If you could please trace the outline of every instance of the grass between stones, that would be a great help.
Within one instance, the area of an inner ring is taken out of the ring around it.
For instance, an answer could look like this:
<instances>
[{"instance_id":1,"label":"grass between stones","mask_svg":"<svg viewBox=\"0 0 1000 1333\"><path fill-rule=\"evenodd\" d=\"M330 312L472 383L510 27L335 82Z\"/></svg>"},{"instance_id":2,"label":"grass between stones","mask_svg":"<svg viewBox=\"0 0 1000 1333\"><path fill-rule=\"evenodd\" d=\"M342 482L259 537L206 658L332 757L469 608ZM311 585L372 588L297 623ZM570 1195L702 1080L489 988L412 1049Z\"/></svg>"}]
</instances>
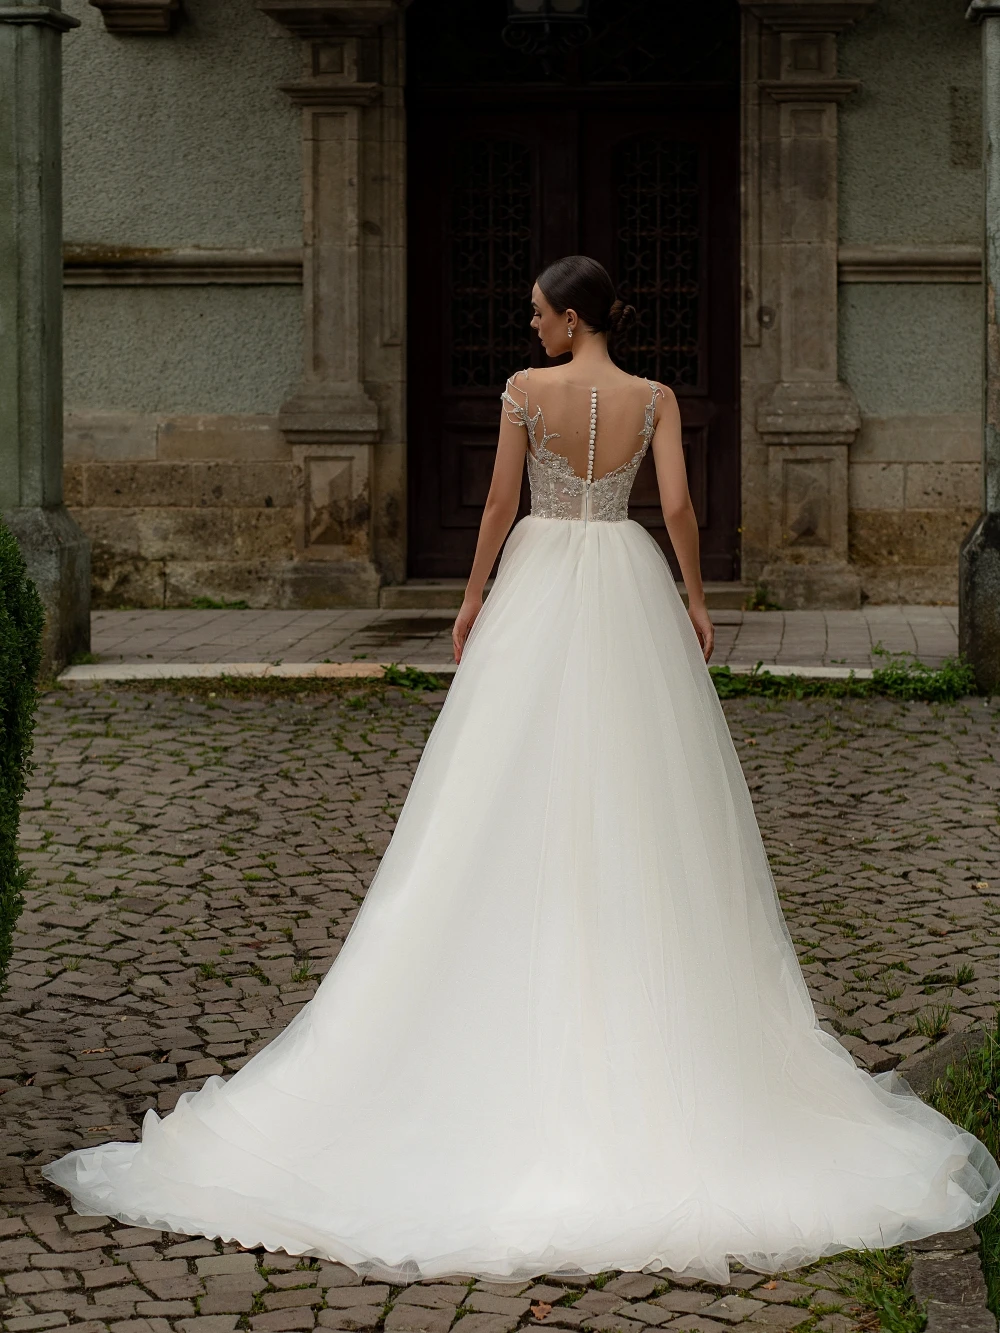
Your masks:
<instances>
[{"instance_id":1,"label":"grass between stones","mask_svg":"<svg viewBox=\"0 0 1000 1333\"><path fill-rule=\"evenodd\" d=\"M931 668L909 653L890 653L877 644L872 652L884 662L874 669L870 679L859 680L852 675L843 679L815 679L774 675L758 664L750 674L734 674L729 667L709 667L719 697L725 699L752 695L783 699L866 697L888 697L908 701L951 702L976 692L972 668L960 658L947 658L939 668Z\"/></svg>"},{"instance_id":2,"label":"grass between stones","mask_svg":"<svg viewBox=\"0 0 1000 1333\"><path fill-rule=\"evenodd\" d=\"M838 1290L853 1301L853 1325L858 1329L868 1331L883 1329L890 1333L922 1333L927 1324L926 1307L917 1301L906 1284L912 1262L901 1245L890 1249L849 1252L853 1265L843 1265L838 1275Z\"/></svg>"},{"instance_id":3,"label":"grass between stones","mask_svg":"<svg viewBox=\"0 0 1000 1333\"><path fill-rule=\"evenodd\" d=\"M959 1064L948 1066L944 1077L936 1082L927 1099L948 1118L980 1139L995 1158L1000 1161L1000 1005L996 1018L987 1026L984 1044ZM982 1260L987 1289L988 1306L994 1315L1000 1316L1000 1199L993 1210L975 1226L982 1243Z\"/></svg>"}]
</instances>

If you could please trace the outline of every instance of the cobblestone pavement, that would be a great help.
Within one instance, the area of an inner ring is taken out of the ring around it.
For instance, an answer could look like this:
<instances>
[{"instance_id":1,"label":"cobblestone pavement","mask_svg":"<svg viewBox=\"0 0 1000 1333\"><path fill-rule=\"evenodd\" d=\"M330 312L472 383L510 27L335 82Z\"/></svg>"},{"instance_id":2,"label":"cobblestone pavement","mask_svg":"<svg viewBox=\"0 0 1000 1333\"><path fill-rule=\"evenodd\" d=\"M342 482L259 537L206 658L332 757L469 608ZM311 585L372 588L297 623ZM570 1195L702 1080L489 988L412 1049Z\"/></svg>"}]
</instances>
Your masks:
<instances>
[{"instance_id":1,"label":"cobblestone pavement","mask_svg":"<svg viewBox=\"0 0 1000 1333\"><path fill-rule=\"evenodd\" d=\"M340 948L384 848L442 696L351 687L279 697L227 699L143 690L55 690L41 706L34 776L21 826L33 878L9 992L0 1001L0 1113L4 1121L0 1170L0 1317L9 1333L73 1324L76 1333L229 1333L233 1330L383 1329L388 1333L445 1333L459 1314L462 1333L508 1333L520 1324L638 1333L650 1326L713 1333L740 1322L748 1333L849 1333L853 1308L838 1290L845 1259L774 1279L737 1269L726 1288L665 1275L604 1275L591 1283L553 1277L515 1287L456 1279L395 1288L358 1278L347 1268L76 1216L39 1175L39 1165L74 1146L133 1136L147 1106L166 1111L209 1074L236 1070L297 1013ZM947 707L877 701L780 703L745 700L726 704L797 948L821 1015L864 1065L887 1068L942 1028L957 1030L991 1014L998 995L1000 703L975 700Z\"/></svg>"},{"instance_id":2,"label":"cobblestone pavement","mask_svg":"<svg viewBox=\"0 0 1000 1333\"><path fill-rule=\"evenodd\" d=\"M92 650L101 662L303 662L384 660L423 664L452 662L451 629L455 613L444 611L353 610L311 611L175 610L99 611L92 614ZM872 666L872 647L880 643L890 652L911 652L933 667L957 651L957 608L944 606L877 606L858 611L749 612L714 610L717 640L713 664L752 665L759 660L767 664Z\"/></svg>"}]
</instances>

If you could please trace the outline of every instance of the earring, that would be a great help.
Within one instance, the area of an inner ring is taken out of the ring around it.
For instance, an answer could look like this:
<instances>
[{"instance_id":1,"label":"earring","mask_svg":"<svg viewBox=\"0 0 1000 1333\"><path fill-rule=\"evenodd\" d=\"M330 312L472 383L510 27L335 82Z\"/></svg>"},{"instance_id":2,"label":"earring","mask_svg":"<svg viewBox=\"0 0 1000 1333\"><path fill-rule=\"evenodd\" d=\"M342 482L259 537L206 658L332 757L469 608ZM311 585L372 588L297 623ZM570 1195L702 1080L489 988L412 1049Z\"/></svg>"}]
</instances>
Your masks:
<instances>
[{"instance_id":1,"label":"earring","mask_svg":"<svg viewBox=\"0 0 1000 1333\"><path fill-rule=\"evenodd\" d=\"M571 326L567 326L567 334L570 339L573 337L573 330Z\"/></svg>"}]
</instances>

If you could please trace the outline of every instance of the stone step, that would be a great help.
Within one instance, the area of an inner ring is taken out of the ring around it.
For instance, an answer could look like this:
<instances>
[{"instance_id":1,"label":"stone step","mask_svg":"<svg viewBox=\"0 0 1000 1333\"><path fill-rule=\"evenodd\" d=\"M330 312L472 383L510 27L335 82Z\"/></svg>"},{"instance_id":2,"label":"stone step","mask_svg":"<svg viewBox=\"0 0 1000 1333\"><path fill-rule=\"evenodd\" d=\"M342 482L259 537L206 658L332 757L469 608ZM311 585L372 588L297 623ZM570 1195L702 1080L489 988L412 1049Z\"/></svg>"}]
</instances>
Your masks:
<instances>
[{"instance_id":1,"label":"stone step","mask_svg":"<svg viewBox=\"0 0 1000 1333\"><path fill-rule=\"evenodd\" d=\"M743 610L754 591L752 585L731 581L718 581L704 583L706 603L709 610ZM677 582L678 591L686 603L687 595L682 583Z\"/></svg>"},{"instance_id":2,"label":"stone step","mask_svg":"<svg viewBox=\"0 0 1000 1333\"><path fill-rule=\"evenodd\" d=\"M442 609L457 610L461 605L465 584L465 579L412 579L398 585L385 585L380 589L379 606L384 609ZM710 582L705 585L706 601L710 610L738 610L744 607L753 590L749 584L733 582ZM686 595L682 584L678 583L678 590L686 601Z\"/></svg>"}]
</instances>

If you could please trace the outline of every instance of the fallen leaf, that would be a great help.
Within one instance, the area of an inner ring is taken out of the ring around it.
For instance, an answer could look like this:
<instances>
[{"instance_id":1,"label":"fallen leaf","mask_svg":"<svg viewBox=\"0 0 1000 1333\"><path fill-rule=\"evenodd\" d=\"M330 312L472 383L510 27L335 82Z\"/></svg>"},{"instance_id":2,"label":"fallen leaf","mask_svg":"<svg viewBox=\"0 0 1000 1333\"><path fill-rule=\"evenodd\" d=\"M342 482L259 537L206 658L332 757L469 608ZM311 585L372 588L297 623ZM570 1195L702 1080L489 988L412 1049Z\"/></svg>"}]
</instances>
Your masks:
<instances>
[{"instance_id":1,"label":"fallen leaf","mask_svg":"<svg viewBox=\"0 0 1000 1333\"><path fill-rule=\"evenodd\" d=\"M776 1280L772 1280L762 1285L762 1290L775 1290L778 1284Z\"/></svg>"},{"instance_id":2,"label":"fallen leaf","mask_svg":"<svg viewBox=\"0 0 1000 1333\"><path fill-rule=\"evenodd\" d=\"M88 1048L83 1050L81 1054L85 1055L110 1052L111 1048L105 1047L100 1048Z\"/></svg>"},{"instance_id":3,"label":"fallen leaf","mask_svg":"<svg viewBox=\"0 0 1000 1333\"><path fill-rule=\"evenodd\" d=\"M114 1125L94 1125L85 1127L86 1132L94 1133L99 1132L109 1132L114 1129Z\"/></svg>"},{"instance_id":4,"label":"fallen leaf","mask_svg":"<svg viewBox=\"0 0 1000 1333\"><path fill-rule=\"evenodd\" d=\"M540 1300L531 1304L530 1309L533 1316L538 1320L543 1320L552 1309L552 1304Z\"/></svg>"}]
</instances>

